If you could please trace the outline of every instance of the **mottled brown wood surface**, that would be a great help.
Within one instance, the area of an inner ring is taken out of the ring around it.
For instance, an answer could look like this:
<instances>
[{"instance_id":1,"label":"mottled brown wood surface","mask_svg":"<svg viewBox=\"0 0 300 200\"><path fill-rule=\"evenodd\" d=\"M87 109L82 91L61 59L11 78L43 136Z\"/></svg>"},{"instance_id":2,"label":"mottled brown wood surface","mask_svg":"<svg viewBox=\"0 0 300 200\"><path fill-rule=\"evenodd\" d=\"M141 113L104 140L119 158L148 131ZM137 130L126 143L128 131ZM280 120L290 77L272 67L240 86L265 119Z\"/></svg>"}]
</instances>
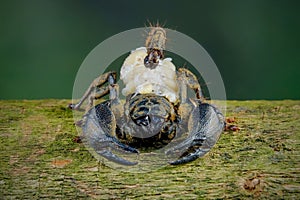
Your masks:
<instances>
[{"instance_id":1,"label":"mottled brown wood surface","mask_svg":"<svg viewBox=\"0 0 300 200\"><path fill-rule=\"evenodd\" d=\"M178 166L166 166L148 173L132 173L119 171L109 168L98 162L85 148L82 144L73 141L78 134L73 124L72 112L66 109L69 100L50 100L28 101L0 101L0 163L0 199L106 199L136 199L167 199L251 199L255 197L259 199L300 199L300 101L227 101L227 118L240 130L224 132L216 146L206 156L186 165Z\"/></svg>"}]
</instances>

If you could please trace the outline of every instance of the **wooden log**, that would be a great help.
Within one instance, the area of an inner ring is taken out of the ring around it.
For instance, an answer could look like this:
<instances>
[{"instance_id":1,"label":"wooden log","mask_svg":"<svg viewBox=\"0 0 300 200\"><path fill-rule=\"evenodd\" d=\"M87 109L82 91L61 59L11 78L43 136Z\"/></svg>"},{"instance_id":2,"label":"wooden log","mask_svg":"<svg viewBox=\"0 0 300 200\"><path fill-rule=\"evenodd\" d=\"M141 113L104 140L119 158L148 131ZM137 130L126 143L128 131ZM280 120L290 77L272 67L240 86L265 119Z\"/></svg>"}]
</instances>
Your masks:
<instances>
[{"instance_id":1,"label":"wooden log","mask_svg":"<svg viewBox=\"0 0 300 200\"><path fill-rule=\"evenodd\" d=\"M74 124L72 112L65 106L71 101L67 100L24 100L20 101L0 101L0 199L37 199L44 198L67 199L164 199L168 198L177 199L250 199L254 198L265 199L298 199L300 195L300 117L300 101L227 101L227 117L234 131L225 131L216 145L207 155L189 164L178 166L166 166L148 173L130 173L109 168L96 160L82 144L76 141L77 132Z\"/></svg>"}]
</instances>

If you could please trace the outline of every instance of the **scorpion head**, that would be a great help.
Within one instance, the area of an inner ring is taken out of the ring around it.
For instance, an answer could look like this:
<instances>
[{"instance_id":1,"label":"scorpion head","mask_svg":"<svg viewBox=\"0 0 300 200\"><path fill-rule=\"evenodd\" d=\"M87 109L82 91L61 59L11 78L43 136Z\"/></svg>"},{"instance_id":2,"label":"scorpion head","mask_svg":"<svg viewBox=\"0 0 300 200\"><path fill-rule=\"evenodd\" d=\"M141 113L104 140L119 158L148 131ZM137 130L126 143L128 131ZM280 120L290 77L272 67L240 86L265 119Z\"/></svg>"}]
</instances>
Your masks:
<instances>
[{"instance_id":1,"label":"scorpion head","mask_svg":"<svg viewBox=\"0 0 300 200\"><path fill-rule=\"evenodd\" d=\"M131 120L136 124L134 134L142 138L147 138L155 135L162 134L168 135L174 132L173 128L173 124L175 117L175 113L173 105L164 97L160 97L155 95L147 94L149 95L138 95L131 99L129 103L129 113Z\"/></svg>"}]
</instances>

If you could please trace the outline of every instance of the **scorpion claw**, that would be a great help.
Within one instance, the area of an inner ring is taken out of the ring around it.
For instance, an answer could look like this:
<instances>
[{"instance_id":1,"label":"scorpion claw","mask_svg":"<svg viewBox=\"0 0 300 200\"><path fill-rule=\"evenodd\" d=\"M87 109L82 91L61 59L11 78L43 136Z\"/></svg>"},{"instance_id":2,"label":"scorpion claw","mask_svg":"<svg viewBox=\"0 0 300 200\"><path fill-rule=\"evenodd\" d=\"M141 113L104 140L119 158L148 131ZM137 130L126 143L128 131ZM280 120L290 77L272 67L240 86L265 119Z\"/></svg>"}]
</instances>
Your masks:
<instances>
[{"instance_id":1,"label":"scorpion claw","mask_svg":"<svg viewBox=\"0 0 300 200\"><path fill-rule=\"evenodd\" d=\"M106 150L101 150L103 151L96 151L98 154L109 160L118 164L124 165L127 166L132 166L138 164L138 162L132 162L119 157L111 152Z\"/></svg>"},{"instance_id":2,"label":"scorpion claw","mask_svg":"<svg viewBox=\"0 0 300 200\"><path fill-rule=\"evenodd\" d=\"M209 104L198 101L198 105L194 111L193 111L191 119L193 124L192 128L194 128L192 132L184 141L180 143L176 146L166 151L166 154L175 153L179 152L182 154L178 160L169 162L172 165L177 165L186 163L194 160L204 155L211 149L218 139L223 129L224 124L223 115L213 106Z\"/></svg>"},{"instance_id":3,"label":"scorpion claw","mask_svg":"<svg viewBox=\"0 0 300 200\"><path fill-rule=\"evenodd\" d=\"M121 149L127 152L133 153L137 153L138 155L139 151L138 150L129 146L122 144L121 148L123 148Z\"/></svg>"},{"instance_id":4,"label":"scorpion claw","mask_svg":"<svg viewBox=\"0 0 300 200\"><path fill-rule=\"evenodd\" d=\"M169 164L172 165L178 165L190 162L195 160L200 156L198 156L194 154L191 154L187 156L182 158L175 161L170 161Z\"/></svg>"},{"instance_id":5,"label":"scorpion claw","mask_svg":"<svg viewBox=\"0 0 300 200\"><path fill-rule=\"evenodd\" d=\"M198 149L197 151L193 153L189 153L188 155L183 156L179 159L174 161L170 161L169 164L174 165L178 165L187 163L193 161L202 156L210 150L208 150L206 151L202 149Z\"/></svg>"},{"instance_id":6,"label":"scorpion claw","mask_svg":"<svg viewBox=\"0 0 300 200\"><path fill-rule=\"evenodd\" d=\"M111 145L110 146L110 147L116 150L122 150L126 152L133 153L137 153L138 155L139 151L138 150L134 148L120 142L115 138L110 136L106 136L107 139L111 141L110 142L113 144Z\"/></svg>"},{"instance_id":7,"label":"scorpion claw","mask_svg":"<svg viewBox=\"0 0 300 200\"><path fill-rule=\"evenodd\" d=\"M124 159L113 153L111 150L116 151L123 153L139 153L138 150L125 144L121 142L115 137L109 134L114 127L111 125L113 120L113 114L108 106L109 102L108 101L97 105L86 114L84 118L85 118L84 123L82 127L83 131L84 140L87 146L92 147L96 153L110 161L123 165L129 166L136 165L138 162L132 162Z\"/></svg>"},{"instance_id":8,"label":"scorpion claw","mask_svg":"<svg viewBox=\"0 0 300 200\"><path fill-rule=\"evenodd\" d=\"M124 153L139 153L136 149L122 143L116 140L116 138L107 135L103 135L104 138L99 139L101 138L96 139L96 143L90 143L89 145L93 147L94 148L96 153L110 161L123 165L128 166L136 165L139 162L132 162L122 158L110 151L110 149Z\"/></svg>"}]
</instances>

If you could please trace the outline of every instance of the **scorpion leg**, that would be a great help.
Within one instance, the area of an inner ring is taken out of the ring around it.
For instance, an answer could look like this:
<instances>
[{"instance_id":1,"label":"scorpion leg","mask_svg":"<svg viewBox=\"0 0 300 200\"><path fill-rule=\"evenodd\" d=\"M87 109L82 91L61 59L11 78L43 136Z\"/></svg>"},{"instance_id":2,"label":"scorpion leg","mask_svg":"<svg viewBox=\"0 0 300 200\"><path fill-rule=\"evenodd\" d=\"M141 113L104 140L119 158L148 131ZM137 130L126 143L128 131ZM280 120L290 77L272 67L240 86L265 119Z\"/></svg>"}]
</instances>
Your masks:
<instances>
[{"instance_id":1,"label":"scorpion leg","mask_svg":"<svg viewBox=\"0 0 300 200\"><path fill-rule=\"evenodd\" d=\"M80 110L80 108L84 101L87 99L89 100L89 105L86 110L88 110L92 107L94 98L95 99L98 99L106 95L110 92L110 88L109 87L116 85L116 72L108 72L104 74L103 74L94 80L81 98L78 103L74 104L69 104L69 106L68 107L74 110ZM93 90L97 88L100 90L95 94L92 94ZM108 82L109 84L110 85L103 88L100 88L102 86Z\"/></svg>"},{"instance_id":2,"label":"scorpion leg","mask_svg":"<svg viewBox=\"0 0 300 200\"><path fill-rule=\"evenodd\" d=\"M191 88L195 92L197 100L198 99L202 99L203 97L201 90L201 88L197 78L192 72L187 69L183 68L179 68L178 71L178 80L180 84L181 103L185 103L187 99L187 87Z\"/></svg>"},{"instance_id":3,"label":"scorpion leg","mask_svg":"<svg viewBox=\"0 0 300 200\"><path fill-rule=\"evenodd\" d=\"M186 139L174 148L170 149L166 152L167 154L173 152L180 151L181 155L179 159L175 161L171 161L170 164L174 165L183 164L194 160L202 156L208 152L213 146L217 141L224 127L224 118L221 112L219 112L217 108L207 103L203 103L199 100L194 100L197 105L193 111L188 123L188 127L190 133Z\"/></svg>"}]
</instances>

